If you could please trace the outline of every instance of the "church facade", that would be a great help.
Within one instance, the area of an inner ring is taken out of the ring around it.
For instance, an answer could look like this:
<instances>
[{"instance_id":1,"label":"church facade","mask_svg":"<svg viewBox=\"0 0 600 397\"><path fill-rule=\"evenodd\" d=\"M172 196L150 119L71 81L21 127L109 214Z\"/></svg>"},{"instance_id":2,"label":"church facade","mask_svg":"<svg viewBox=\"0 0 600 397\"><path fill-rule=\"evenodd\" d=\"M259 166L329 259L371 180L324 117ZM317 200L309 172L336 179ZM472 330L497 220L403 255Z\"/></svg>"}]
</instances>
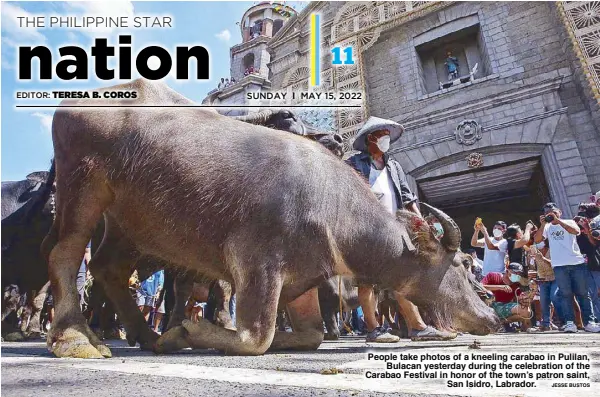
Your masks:
<instances>
[{"instance_id":1,"label":"church facade","mask_svg":"<svg viewBox=\"0 0 600 397\"><path fill-rule=\"evenodd\" d=\"M509 211L520 224L538 215L544 201L555 201L570 217L580 201L588 201L591 194L600 190L600 119L597 75L600 71L600 2L403 2L311 2L301 13L291 15L278 31L265 40L260 67L264 81L253 90L304 91L309 89L309 18L311 13L321 13L322 60L321 90L363 92L363 107L332 110L306 110L300 117L321 128L333 129L344 137L349 154L355 133L370 115L390 119L405 125L406 132L389 150L394 158L402 164L410 183L421 199L446 210L466 228L474 215L483 213L496 220ZM355 65L332 66L330 48L353 46ZM225 96L212 92L211 102L229 103Z\"/></svg>"}]
</instances>

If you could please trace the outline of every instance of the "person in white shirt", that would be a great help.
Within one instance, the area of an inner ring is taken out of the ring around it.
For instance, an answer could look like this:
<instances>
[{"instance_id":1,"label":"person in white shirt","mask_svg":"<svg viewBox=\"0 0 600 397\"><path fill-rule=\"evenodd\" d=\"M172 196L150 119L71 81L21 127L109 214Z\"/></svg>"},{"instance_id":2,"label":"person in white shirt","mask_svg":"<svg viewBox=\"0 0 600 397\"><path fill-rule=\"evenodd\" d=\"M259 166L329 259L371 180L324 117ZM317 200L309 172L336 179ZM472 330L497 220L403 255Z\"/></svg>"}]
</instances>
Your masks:
<instances>
[{"instance_id":1,"label":"person in white shirt","mask_svg":"<svg viewBox=\"0 0 600 397\"><path fill-rule=\"evenodd\" d=\"M563 332L577 332L577 327L574 322L575 316L572 303L575 294L580 302L583 322L585 330L589 332L600 332L600 325L596 323L593 315L591 299L588 293L587 278L588 269L585 264L585 259L580 250L575 237L581 233L579 227L574 220L561 220L562 212L554 203L548 203L543 207L544 215L540 216L541 226L534 238L537 244L546 238L550 251L551 262L558 288L558 293L562 303L562 310L566 323Z\"/></svg>"},{"instance_id":2,"label":"person in white shirt","mask_svg":"<svg viewBox=\"0 0 600 397\"><path fill-rule=\"evenodd\" d=\"M484 248L483 268L482 275L484 276L491 272L505 273L505 257L507 249L507 242L503 236L507 227L505 222L501 221L497 221L494 225L492 233L493 233L493 239L490 239L492 244L498 248L491 250L486 242L485 237L487 230L482 223L476 224L474 233L471 240L471 246L473 247ZM484 234L484 238L478 239L480 231Z\"/></svg>"}]
</instances>

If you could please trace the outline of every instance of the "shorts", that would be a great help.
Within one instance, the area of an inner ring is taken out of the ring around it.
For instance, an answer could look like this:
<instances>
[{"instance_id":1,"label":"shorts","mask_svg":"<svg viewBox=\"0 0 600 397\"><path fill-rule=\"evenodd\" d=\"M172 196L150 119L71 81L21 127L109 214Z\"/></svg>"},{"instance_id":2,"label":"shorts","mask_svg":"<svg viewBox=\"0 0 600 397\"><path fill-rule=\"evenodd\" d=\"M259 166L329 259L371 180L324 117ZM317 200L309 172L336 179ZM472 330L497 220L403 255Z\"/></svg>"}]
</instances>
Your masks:
<instances>
[{"instance_id":1,"label":"shorts","mask_svg":"<svg viewBox=\"0 0 600 397\"><path fill-rule=\"evenodd\" d=\"M165 299L163 299L160 305L157 310L157 313L164 314L165 314Z\"/></svg>"},{"instance_id":2,"label":"shorts","mask_svg":"<svg viewBox=\"0 0 600 397\"><path fill-rule=\"evenodd\" d=\"M155 302L155 298L151 296L147 296L143 295L139 292L137 292L136 297L137 305L140 306L145 306L154 307Z\"/></svg>"},{"instance_id":3,"label":"shorts","mask_svg":"<svg viewBox=\"0 0 600 397\"><path fill-rule=\"evenodd\" d=\"M512 315L512 309L518 306L518 303L514 302L504 303L496 302L492 302L491 306L495 311L498 316L502 319L506 319Z\"/></svg>"}]
</instances>

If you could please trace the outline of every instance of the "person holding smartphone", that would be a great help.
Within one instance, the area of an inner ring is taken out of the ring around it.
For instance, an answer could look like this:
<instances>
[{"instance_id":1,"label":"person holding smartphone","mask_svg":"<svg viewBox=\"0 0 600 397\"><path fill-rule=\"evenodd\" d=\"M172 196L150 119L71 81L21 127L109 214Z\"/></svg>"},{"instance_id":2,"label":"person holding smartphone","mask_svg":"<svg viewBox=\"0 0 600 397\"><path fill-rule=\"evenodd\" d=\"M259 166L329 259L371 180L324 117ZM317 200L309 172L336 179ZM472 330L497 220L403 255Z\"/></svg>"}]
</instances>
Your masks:
<instances>
[{"instance_id":1,"label":"person holding smartphone","mask_svg":"<svg viewBox=\"0 0 600 397\"><path fill-rule=\"evenodd\" d=\"M588 291L587 278L588 270L585 263L585 259L580 250L576 238L580 233L580 228L574 220L561 220L562 212L554 203L550 202L543 207L544 215L540 216L541 226L535 236L535 242L538 243L546 239L549 246L552 267L559 290L562 306L562 312L566 322L563 332L572 333L577 332L577 327L574 322L575 316L572 303L573 297L577 296L581 306L582 317L585 331L590 332L600 332L600 325L595 322L591 301Z\"/></svg>"},{"instance_id":2,"label":"person holding smartphone","mask_svg":"<svg viewBox=\"0 0 600 397\"><path fill-rule=\"evenodd\" d=\"M600 286L600 233L596 233L597 237L594 237L593 229L590 224L594 225L594 219L600 216L600 208L593 203L581 203L575 220L578 224L581 230L581 234L576 238L581 251L585 258L588 271L587 282L588 280L588 291L591 297L593 312L597 322L600 317L600 299L598 293Z\"/></svg>"},{"instance_id":3,"label":"person holding smartphone","mask_svg":"<svg viewBox=\"0 0 600 397\"><path fill-rule=\"evenodd\" d=\"M494 225L492 230L493 238L490 238L486 229L482 222L476 222L474 226L474 232L471 241L471 246L473 247L484 248L483 266L482 275L485 276L491 272L505 273L505 259L508 241L503 236L507 229L505 221L497 221ZM478 239L479 233L483 233L484 238Z\"/></svg>"}]
</instances>

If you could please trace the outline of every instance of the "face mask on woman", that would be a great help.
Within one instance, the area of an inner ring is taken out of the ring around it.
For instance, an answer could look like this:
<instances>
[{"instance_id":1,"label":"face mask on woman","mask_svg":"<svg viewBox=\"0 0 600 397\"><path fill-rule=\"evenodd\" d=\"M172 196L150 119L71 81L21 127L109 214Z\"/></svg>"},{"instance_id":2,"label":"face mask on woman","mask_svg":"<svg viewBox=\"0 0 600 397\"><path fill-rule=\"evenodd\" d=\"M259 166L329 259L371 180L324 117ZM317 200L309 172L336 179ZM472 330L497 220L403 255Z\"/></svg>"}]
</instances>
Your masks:
<instances>
[{"instance_id":1,"label":"face mask on woman","mask_svg":"<svg viewBox=\"0 0 600 397\"><path fill-rule=\"evenodd\" d=\"M389 150L391 139L389 135L387 135L379 138L376 143L380 151L385 153L386 152Z\"/></svg>"},{"instance_id":2,"label":"face mask on woman","mask_svg":"<svg viewBox=\"0 0 600 397\"><path fill-rule=\"evenodd\" d=\"M433 226L435 230L435 235L438 239L439 238L444 235L444 230L441 224L436 222L437 223L433 223Z\"/></svg>"},{"instance_id":3,"label":"face mask on woman","mask_svg":"<svg viewBox=\"0 0 600 397\"><path fill-rule=\"evenodd\" d=\"M498 229L494 229L493 232L493 236L497 238L499 238L503 236L503 234L502 230Z\"/></svg>"},{"instance_id":4,"label":"face mask on woman","mask_svg":"<svg viewBox=\"0 0 600 397\"><path fill-rule=\"evenodd\" d=\"M520 276L516 274L511 274L510 277L510 281L515 283L520 281Z\"/></svg>"}]
</instances>

